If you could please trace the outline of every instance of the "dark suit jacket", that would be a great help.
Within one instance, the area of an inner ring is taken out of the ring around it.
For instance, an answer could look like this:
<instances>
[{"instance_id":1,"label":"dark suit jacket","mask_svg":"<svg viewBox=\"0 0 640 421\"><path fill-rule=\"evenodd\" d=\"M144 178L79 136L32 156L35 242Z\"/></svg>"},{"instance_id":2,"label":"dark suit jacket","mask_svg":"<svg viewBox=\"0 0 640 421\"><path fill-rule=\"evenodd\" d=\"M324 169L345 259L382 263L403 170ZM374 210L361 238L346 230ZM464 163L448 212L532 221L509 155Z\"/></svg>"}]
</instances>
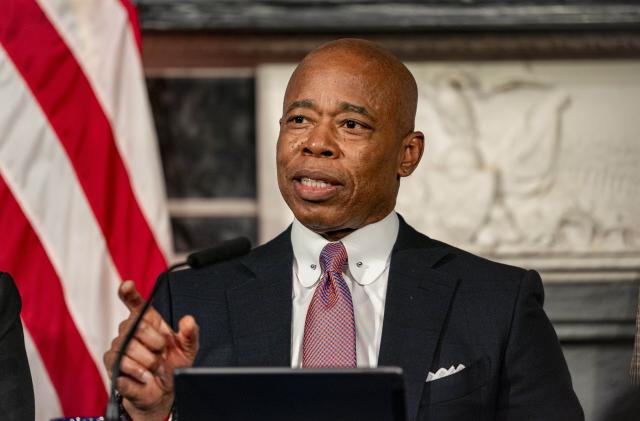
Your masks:
<instances>
[{"instance_id":1,"label":"dark suit jacket","mask_svg":"<svg viewBox=\"0 0 640 421\"><path fill-rule=\"evenodd\" d=\"M20 318L21 300L17 289L12 279L8 274L0 272L0 420L19 421L34 420L34 397L31 376L25 350L22 326Z\"/></svg>"},{"instance_id":2,"label":"dark suit jacket","mask_svg":"<svg viewBox=\"0 0 640 421\"><path fill-rule=\"evenodd\" d=\"M410 420L511 420L570 421L583 419L583 414L572 388L571 379L554 330L542 308L543 290L539 275L535 272L491 262L420 234L401 219L399 234L392 254L378 366L399 366L403 368L406 382L408 416ZM201 329L201 348L195 362L195 366L290 366L293 255L289 229L268 243L255 249L246 256L204 269L173 272L155 306L175 328L179 319L186 314L194 315ZM460 363L467 367L462 372L425 384L428 372Z\"/></svg>"}]
</instances>

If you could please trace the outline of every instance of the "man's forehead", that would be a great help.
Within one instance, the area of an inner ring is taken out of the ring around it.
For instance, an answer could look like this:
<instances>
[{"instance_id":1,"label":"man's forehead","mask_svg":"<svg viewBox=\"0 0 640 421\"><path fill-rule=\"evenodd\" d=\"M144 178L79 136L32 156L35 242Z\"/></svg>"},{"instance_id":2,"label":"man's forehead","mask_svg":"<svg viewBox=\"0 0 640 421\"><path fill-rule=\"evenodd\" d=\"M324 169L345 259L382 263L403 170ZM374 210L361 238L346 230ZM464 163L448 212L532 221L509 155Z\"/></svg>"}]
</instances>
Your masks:
<instances>
[{"instance_id":1,"label":"man's forehead","mask_svg":"<svg viewBox=\"0 0 640 421\"><path fill-rule=\"evenodd\" d=\"M375 71L364 71L360 68L339 63L332 65L322 61L316 67L315 63L306 63L304 67L298 67L291 77L285 93L284 104L286 109L294 102L313 101L317 106L319 102L331 101L335 107L341 104L350 104L363 107L372 105L379 102L376 98L380 96L387 96L390 92L391 85L387 78L380 77ZM304 104L307 108L311 104Z\"/></svg>"},{"instance_id":2,"label":"man's forehead","mask_svg":"<svg viewBox=\"0 0 640 421\"><path fill-rule=\"evenodd\" d=\"M289 84L297 87L310 85L317 81L326 84L349 84L355 87L365 85L372 81L380 80L380 72L370 63L351 59L345 60L323 60L319 59L301 63L292 75Z\"/></svg>"}]
</instances>

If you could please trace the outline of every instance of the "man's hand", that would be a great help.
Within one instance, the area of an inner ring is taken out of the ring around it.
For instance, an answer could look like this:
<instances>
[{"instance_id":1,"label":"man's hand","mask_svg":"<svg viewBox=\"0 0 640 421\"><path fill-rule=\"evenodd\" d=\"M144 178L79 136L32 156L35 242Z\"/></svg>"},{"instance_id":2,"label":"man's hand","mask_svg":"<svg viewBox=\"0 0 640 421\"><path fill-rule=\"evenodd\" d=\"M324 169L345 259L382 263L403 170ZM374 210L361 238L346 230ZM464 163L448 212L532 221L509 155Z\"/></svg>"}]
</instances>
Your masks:
<instances>
[{"instance_id":1,"label":"man's hand","mask_svg":"<svg viewBox=\"0 0 640 421\"><path fill-rule=\"evenodd\" d=\"M163 419L168 416L174 399L173 386L173 373L175 368L191 366L197 353L199 345L199 329L193 316L185 316L179 322L179 331L175 333L154 308L150 307L143 318L134 337L122 358L121 375L117 380L117 390L125 399L123 404L134 420L146 420ZM136 289L132 281L122 282L118 292L119 297L130 311L129 317L120 324L118 336L112 341L110 349L105 353L103 359L110 377L119 347L145 302Z\"/></svg>"}]
</instances>

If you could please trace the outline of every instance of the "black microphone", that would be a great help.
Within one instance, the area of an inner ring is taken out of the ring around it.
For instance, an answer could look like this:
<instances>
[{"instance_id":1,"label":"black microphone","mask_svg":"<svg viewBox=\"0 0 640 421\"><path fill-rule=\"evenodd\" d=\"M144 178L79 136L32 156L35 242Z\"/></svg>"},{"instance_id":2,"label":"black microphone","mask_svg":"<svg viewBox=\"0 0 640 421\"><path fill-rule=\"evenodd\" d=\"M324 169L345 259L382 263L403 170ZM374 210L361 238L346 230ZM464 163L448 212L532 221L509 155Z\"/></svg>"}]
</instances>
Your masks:
<instances>
[{"instance_id":1,"label":"black microphone","mask_svg":"<svg viewBox=\"0 0 640 421\"><path fill-rule=\"evenodd\" d=\"M186 262L191 268L197 269L240 256L241 256L249 252L251 248L251 242L245 237L238 237L227 241L226 241L218 245L189 255Z\"/></svg>"},{"instance_id":2,"label":"black microphone","mask_svg":"<svg viewBox=\"0 0 640 421\"><path fill-rule=\"evenodd\" d=\"M217 263L247 254L251 248L251 242L245 237L240 237L222 242L210 248L190 254L185 261L180 262L170 266L166 272L170 272L182 266L188 266L194 269L199 269ZM105 421L118 421L120 416L119 411L119 404L116 395L116 383L121 371L121 363L126 349L133 338L142 319L149 307L160 286L166 282L167 277L159 277L154 286L151 293L124 339L117 354L112 371L109 401L106 410Z\"/></svg>"}]
</instances>

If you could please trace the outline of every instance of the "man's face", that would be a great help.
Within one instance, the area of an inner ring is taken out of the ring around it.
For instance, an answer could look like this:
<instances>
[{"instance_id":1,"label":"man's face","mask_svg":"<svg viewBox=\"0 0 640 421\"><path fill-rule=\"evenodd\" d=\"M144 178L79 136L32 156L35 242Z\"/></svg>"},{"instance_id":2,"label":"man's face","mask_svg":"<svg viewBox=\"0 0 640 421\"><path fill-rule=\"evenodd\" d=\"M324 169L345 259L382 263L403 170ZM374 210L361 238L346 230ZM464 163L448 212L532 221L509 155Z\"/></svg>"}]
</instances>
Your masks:
<instances>
[{"instance_id":1,"label":"man's face","mask_svg":"<svg viewBox=\"0 0 640 421\"><path fill-rule=\"evenodd\" d=\"M408 133L401 133L397 123L398 117L393 95L398 95L385 87L386 82L374 65L368 66L364 60L343 54L334 56L314 57L301 67L293 77L285 94L277 151L278 184L282 195L298 220L311 229L319 233L348 232L381 219L394 209L399 183L399 168L405 152L403 137Z\"/></svg>"}]
</instances>

